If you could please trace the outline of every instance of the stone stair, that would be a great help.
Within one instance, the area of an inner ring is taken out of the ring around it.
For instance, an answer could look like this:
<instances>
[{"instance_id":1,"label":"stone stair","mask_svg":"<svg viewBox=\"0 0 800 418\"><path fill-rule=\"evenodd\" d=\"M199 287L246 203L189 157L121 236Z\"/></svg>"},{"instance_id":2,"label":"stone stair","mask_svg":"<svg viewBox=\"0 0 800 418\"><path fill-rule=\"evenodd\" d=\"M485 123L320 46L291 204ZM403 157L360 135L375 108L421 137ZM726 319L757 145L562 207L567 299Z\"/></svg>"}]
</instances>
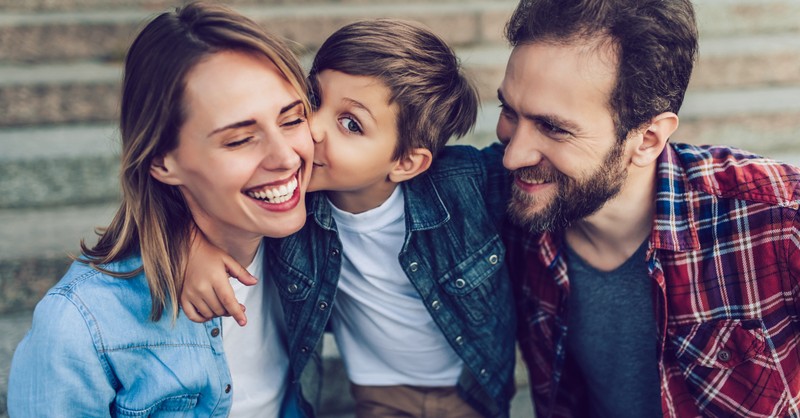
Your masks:
<instances>
[{"instance_id":1,"label":"stone stair","mask_svg":"<svg viewBox=\"0 0 800 418\"><path fill-rule=\"evenodd\" d=\"M152 15L182 0L0 0L0 317L0 328L28 329L30 312L45 290L59 278L68 262L67 253L77 253L80 238L93 242L93 228L107 223L118 202L117 169L118 138L116 125L121 59L136 30ZM733 145L792 162L800 162L800 65L800 0L695 0L701 34L700 57L681 116L681 126L674 136L676 141ZM424 22L455 48L478 87L484 103L475 132L460 142L481 146L493 141L498 112L496 93L510 51L502 38L502 27L516 4L514 0L230 0L224 1L263 24L267 29L290 39L305 63L309 62L316 47L337 27L359 18L398 17ZM2 332L0 342L0 418L6 414L5 394L11 350L22 333ZM347 391L340 388L326 396L330 412L348 414ZM332 370L341 369L334 351L327 363ZM522 370L519 384L525 384Z\"/></svg>"}]
</instances>

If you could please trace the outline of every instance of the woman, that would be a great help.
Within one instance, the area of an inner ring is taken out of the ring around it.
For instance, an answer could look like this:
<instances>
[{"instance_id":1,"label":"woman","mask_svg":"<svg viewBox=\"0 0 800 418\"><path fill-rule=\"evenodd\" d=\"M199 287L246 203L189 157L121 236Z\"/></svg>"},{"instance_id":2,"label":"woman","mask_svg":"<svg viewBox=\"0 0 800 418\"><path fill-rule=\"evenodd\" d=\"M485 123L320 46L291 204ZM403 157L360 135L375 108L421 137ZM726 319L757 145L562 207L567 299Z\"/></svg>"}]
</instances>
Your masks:
<instances>
[{"instance_id":1,"label":"woman","mask_svg":"<svg viewBox=\"0 0 800 418\"><path fill-rule=\"evenodd\" d=\"M296 398L286 384L290 361L287 355L285 324L277 290L268 283L248 296L262 315L252 315L249 327L224 326L224 340L220 319L202 325L189 321L179 310L177 298L194 224L211 241L258 275L262 236L282 237L299 230L306 220L304 196L312 164L313 147L306 120L307 96L301 68L287 47L249 20L220 6L193 4L157 16L138 35L126 56L121 113L122 160L121 177L123 196L118 212L92 249L82 244L83 254L36 308L32 328L18 347L11 365L8 399L10 417L99 416L294 416L298 414ZM226 357L225 352L234 343L237 349Z\"/></svg>"}]
</instances>

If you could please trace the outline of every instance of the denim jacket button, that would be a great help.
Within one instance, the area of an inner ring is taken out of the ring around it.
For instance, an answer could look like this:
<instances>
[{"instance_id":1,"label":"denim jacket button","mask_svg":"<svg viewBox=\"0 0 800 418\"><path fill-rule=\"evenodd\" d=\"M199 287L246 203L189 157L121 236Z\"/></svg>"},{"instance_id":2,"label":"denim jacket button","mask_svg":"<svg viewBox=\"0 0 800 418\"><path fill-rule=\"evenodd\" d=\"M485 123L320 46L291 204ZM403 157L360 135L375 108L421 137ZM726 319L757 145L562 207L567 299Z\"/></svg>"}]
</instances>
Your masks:
<instances>
[{"instance_id":1,"label":"denim jacket button","mask_svg":"<svg viewBox=\"0 0 800 418\"><path fill-rule=\"evenodd\" d=\"M413 272L415 272L418 270L419 266L417 262L413 262L409 265L409 269Z\"/></svg>"},{"instance_id":2,"label":"denim jacket button","mask_svg":"<svg viewBox=\"0 0 800 418\"><path fill-rule=\"evenodd\" d=\"M499 259L499 258L496 254L492 254L489 258L488 260L490 264L494 265L498 263Z\"/></svg>"},{"instance_id":3,"label":"denim jacket button","mask_svg":"<svg viewBox=\"0 0 800 418\"><path fill-rule=\"evenodd\" d=\"M461 337L460 335L455 338L455 343L459 345L463 345L464 341L462 335Z\"/></svg>"},{"instance_id":4,"label":"denim jacket button","mask_svg":"<svg viewBox=\"0 0 800 418\"><path fill-rule=\"evenodd\" d=\"M463 288L466 284L465 280L462 278L460 278L455 281L455 286L460 289L461 288Z\"/></svg>"},{"instance_id":5,"label":"denim jacket button","mask_svg":"<svg viewBox=\"0 0 800 418\"><path fill-rule=\"evenodd\" d=\"M216 337L219 336L220 332L220 329L217 327L216 327L211 330L210 334L212 337Z\"/></svg>"},{"instance_id":6,"label":"denim jacket button","mask_svg":"<svg viewBox=\"0 0 800 418\"><path fill-rule=\"evenodd\" d=\"M290 293L296 293L298 289L298 286L295 284L291 284L287 287L287 291Z\"/></svg>"},{"instance_id":7,"label":"denim jacket button","mask_svg":"<svg viewBox=\"0 0 800 418\"><path fill-rule=\"evenodd\" d=\"M328 303L324 301L323 301L319 303L319 309L324 311L325 310L327 309L328 305Z\"/></svg>"},{"instance_id":8,"label":"denim jacket button","mask_svg":"<svg viewBox=\"0 0 800 418\"><path fill-rule=\"evenodd\" d=\"M331 251L331 255L335 257L339 255L339 250L337 248L333 248Z\"/></svg>"},{"instance_id":9,"label":"denim jacket button","mask_svg":"<svg viewBox=\"0 0 800 418\"><path fill-rule=\"evenodd\" d=\"M228 384L226 385L224 390L226 394L229 393L230 393L232 388L230 384Z\"/></svg>"},{"instance_id":10,"label":"denim jacket button","mask_svg":"<svg viewBox=\"0 0 800 418\"><path fill-rule=\"evenodd\" d=\"M434 300L431 304L432 309L434 310L438 310L441 308L441 304L438 300Z\"/></svg>"},{"instance_id":11,"label":"denim jacket button","mask_svg":"<svg viewBox=\"0 0 800 418\"><path fill-rule=\"evenodd\" d=\"M488 373L486 369L481 369L480 371L480 375L482 376L486 376Z\"/></svg>"},{"instance_id":12,"label":"denim jacket button","mask_svg":"<svg viewBox=\"0 0 800 418\"><path fill-rule=\"evenodd\" d=\"M301 347L300 351L303 353L307 353L309 351L309 347L305 346Z\"/></svg>"}]
</instances>

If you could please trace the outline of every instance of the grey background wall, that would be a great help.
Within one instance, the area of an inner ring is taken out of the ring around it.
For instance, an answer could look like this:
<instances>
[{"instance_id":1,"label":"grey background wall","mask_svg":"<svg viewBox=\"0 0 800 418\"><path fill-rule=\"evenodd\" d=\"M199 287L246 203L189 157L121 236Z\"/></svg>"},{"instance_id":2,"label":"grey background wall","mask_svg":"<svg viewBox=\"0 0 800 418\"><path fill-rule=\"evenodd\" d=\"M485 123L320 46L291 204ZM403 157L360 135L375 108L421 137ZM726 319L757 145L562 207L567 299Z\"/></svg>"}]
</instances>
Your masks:
<instances>
[{"instance_id":1,"label":"grey background wall","mask_svg":"<svg viewBox=\"0 0 800 418\"><path fill-rule=\"evenodd\" d=\"M29 326L31 311L42 294L60 277L68 263L67 253L77 253L80 238L94 241L93 228L107 223L118 201L117 170L118 135L114 122L117 115L121 59L134 33L147 18L168 7L179 4L181 0L0 0L0 395L0 417L5 416L8 367L13 349ZM701 34L700 55L674 141L733 145L790 162L800 162L800 0L699 0L695 2ZM290 39L306 64L326 36L345 23L361 18L398 17L424 22L453 46L476 83L484 103L475 133L460 142L481 146L492 142L498 113L496 93L510 51L502 38L502 28L517 2L510 0L230 0L225 2L263 24L267 29ZM332 414L346 413L350 405L334 346L326 352L332 391L326 395L327 408ZM520 416L531 416L525 386L514 410ZM520 369L519 385L525 384L524 370Z\"/></svg>"}]
</instances>

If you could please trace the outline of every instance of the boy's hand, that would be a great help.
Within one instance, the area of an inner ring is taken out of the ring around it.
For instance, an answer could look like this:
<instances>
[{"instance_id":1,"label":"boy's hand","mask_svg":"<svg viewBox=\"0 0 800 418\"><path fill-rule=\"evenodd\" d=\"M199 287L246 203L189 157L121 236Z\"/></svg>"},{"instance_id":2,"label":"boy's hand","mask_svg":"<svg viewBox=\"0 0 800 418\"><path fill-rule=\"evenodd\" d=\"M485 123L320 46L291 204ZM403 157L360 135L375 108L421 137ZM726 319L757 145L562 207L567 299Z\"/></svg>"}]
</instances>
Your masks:
<instances>
[{"instance_id":1,"label":"boy's hand","mask_svg":"<svg viewBox=\"0 0 800 418\"><path fill-rule=\"evenodd\" d=\"M234 277L245 285L252 285L257 283L257 279L231 257L215 246L208 242L202 233L197 231L193 235L192 244L189 251L182 290L180 296L180 304L184 312L189 319L196 322L204 322L218 316L232 316L241 327L247 323L244 306L237 301L229 277Z\"/></svg>"}]
</instances>

